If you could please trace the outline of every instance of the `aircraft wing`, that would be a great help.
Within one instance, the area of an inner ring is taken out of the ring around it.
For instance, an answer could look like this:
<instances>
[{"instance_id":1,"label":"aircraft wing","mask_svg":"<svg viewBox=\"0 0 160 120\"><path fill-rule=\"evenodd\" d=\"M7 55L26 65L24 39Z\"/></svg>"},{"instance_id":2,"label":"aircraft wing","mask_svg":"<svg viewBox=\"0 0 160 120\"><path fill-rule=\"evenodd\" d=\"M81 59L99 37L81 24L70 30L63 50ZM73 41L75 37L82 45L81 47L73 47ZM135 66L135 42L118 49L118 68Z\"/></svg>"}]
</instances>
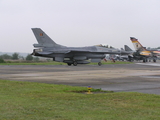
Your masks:
<instances>
[{"instance_id":1,"label":"aircraft wing","mask_svg":"<svg viewBox=\"0 0 160 120\"><path fill-rule=\"evenodd\" d=\"M36 53L43 55L47 55L56 54L70 54L75 53L73 54L78 53L92 53L105 54L119 54L122 52L116 51L100 51L96 52L98 51L83 50L65 50L57 51L53 50L55 51L37 51Z\"/></svg>"},{"instance_id":2,"label":"aircraft wing","mask_svg":"<svg viewBox=\"0 0 160 120\"><path fill-rule=\"evenodd\" d=\"M80 50L70 50L72 51L68 51L68 53L93 53L106 54L120 54L120 52L114 51L99 52L95 51L96 52L90 51L86 51L84 50L80 51L82 50L78 51ZM66 54L67 54L67 53L66 52Z\"/></svg>"},{"instance_id":3,"label":"aircraft wing","mask_svg":"<svg viewBox=\"0 0 160 120\"><path fill-rule=\"evenodd\" d=\"M153 54L160 54L160 51L153 51Z\"/></svg>"},{"instance_id":4,"label":"aircraft wing","mask_svg":"<svg viewBox=\"0 0 160 120\"><path fill-rule=\"evenodd\" d=\"M63 54L76 53L89 53L91 51L82 51L74 50L76 51L71 50L73 51L70 50L66 51L48 51L44 52L46 51L40 52L35 52L42 55L45 55L56 54L54 53L59 54Z\"/></svg>"}]
</instances>

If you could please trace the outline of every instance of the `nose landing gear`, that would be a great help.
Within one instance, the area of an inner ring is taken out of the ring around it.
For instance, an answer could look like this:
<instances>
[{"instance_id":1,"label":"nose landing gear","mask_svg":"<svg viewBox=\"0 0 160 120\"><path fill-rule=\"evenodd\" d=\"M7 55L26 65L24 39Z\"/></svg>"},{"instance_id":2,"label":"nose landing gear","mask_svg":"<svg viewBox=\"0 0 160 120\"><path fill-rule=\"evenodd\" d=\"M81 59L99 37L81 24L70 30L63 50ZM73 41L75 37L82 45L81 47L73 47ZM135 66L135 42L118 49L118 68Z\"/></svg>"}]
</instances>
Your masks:
<instances>
[{"instance_id":1,"label":"nose landing gear","mask_svg":"<svg viewBox=\"0 0 160 120\"><path fill-rule=\"evenodd\" d=\"M98 62L98 65L101 66L103 64L100 62Z\"/></svg>"},{"instance_id":2,"label":"nose landing gear","mask_svg":"<svg viewBox=\"0 0 160 120\"><path fill-rule=\"evenodd\" d=\"M73 63L74 66L77 66L77 62L75 60Z\"/></svg>"}]
</instances>

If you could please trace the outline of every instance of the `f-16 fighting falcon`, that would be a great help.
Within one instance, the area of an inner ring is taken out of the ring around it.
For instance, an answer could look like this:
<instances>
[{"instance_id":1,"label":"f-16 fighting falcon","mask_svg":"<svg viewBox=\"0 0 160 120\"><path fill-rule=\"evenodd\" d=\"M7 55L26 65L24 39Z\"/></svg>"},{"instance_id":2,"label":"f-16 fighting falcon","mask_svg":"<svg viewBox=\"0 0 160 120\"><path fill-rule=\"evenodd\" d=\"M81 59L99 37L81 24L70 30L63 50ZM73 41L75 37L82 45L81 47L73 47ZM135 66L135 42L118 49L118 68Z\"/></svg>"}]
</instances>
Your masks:
<instances>
[{"instance_id":1,"label":"f-16 fighting falcon","mask_svg":"<svg viewBox=\"0 0 160 120\"><path fill-rule=\"evenodd\" d=\"M68 64L69 66L73 64L75 66L77 66L77 64L87 64L91 62L95 62L98 63L99 67L101 64L101 60L105 58L105 54L123 54L119 49L111 48L109 48L106 46L101 45L84 47L68 47L60 45L56 43L43 31L39 28L32 28L32 30L38 42L38 44L33 44L34 47L39 49L34 49L32 55L37 56L44 57L53 58L53 61L63 62Z\"/></svg>"}]
</instances>

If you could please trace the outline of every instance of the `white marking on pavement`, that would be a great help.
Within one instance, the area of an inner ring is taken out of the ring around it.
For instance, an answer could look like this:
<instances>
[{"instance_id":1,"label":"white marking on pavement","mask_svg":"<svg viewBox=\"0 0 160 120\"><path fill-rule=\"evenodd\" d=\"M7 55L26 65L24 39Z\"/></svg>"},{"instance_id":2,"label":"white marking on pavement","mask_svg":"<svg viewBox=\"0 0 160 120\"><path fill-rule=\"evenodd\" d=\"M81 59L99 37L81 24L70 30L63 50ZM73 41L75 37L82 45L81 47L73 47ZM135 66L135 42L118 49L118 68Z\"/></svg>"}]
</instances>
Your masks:
<instances>
[{"instance_id":1,"label":"white marking on pavement","mask_svg":"<svg viewBox=\"0 0 160 120\"><path fill-rule=\"evenodd\" d=\"M143 65L156 66L160 66L160 64L158 63L137 63L135 64Z\"/></svg>"}]
</instances>

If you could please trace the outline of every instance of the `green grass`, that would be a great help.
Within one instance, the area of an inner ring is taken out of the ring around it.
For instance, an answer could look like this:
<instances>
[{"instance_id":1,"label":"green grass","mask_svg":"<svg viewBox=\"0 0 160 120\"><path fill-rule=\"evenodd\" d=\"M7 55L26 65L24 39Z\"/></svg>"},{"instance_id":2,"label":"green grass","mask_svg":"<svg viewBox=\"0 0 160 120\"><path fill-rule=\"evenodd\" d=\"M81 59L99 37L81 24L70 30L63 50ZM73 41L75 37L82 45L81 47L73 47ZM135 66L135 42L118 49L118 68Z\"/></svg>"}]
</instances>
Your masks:
<instances>
[{"instance_id":1,"label":"green grass","mask_svg":"<svg viewBox=\"0 0 160 120\"><path fill-rule=\"evenodd\" d=\"M42 83L20 82L12 81L0 80L0 119L3 120L160 120L160 96L158 95L126 92L114 93L87 94L72 92L73 91L82 91L87 90L87 87L74 87L63 85L46 84Z\"/></svg>"},{"instance_id":2,"label":"green grass","mask_svg":"<svg viewBox=\"0 0 160 120\"><path fill-rule=\"evenodd\" d=\"M54 62L56 61L48 62L23 62L25 61L19 62L13 62L7 61L9 62L1 63L0 64L1 65L68 65L66 63L60 62ZM116 63L109 61L105 62L102 62L102 65L109 64L130 64L133 62L119 61L114 62ZM88 65L99 65L96 63L91 63Z\"/></svg>"},{"instance_id":3,"label":"green grass","mask_svg":"<svg viewBox=\"0 0 160 120\"><path fill-rule=\"evenodd\" d=\"M0 63L0 65L68 65L66 63L58 62L53 62L55 61L51 62L25 62L21 61L23 62L10 62Z\"/></svg>"},{"instance_id":4,"label":"green grass","mask_svg":"<svg viewBox=\"0 0 160 120\"><path fill-rule=\"evenodd\" d=\"M123 61L115 61L117 62L108 61L106 62L102 61L102 65L111 64L133 64L133 62ZM97 65L97 63L89 63L92 65Z\"/></svg>"}]
</instances>

